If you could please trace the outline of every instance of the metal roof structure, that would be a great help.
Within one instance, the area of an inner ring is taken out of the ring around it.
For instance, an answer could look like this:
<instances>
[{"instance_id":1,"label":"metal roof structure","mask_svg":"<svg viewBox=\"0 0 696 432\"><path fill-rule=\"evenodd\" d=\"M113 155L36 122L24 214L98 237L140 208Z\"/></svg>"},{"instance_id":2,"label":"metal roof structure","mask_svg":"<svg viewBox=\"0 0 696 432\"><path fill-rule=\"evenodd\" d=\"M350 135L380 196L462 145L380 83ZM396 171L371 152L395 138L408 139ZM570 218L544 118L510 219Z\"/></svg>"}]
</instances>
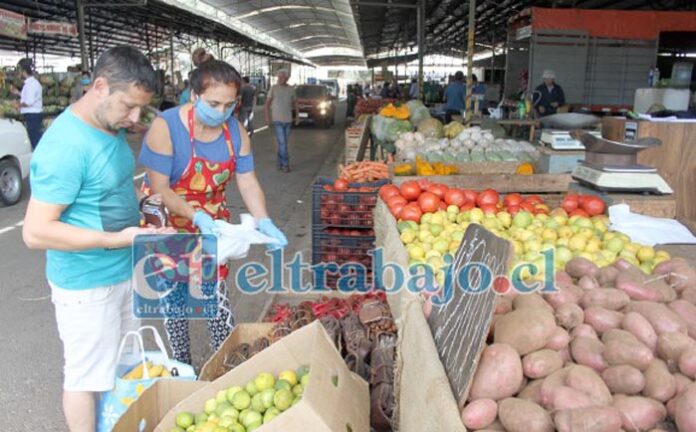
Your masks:
<instances>
[{"instance_id":1,"label":"metal roof structure","mask_svg":"<svg viewBox=\"0 0 696 432\"><path fill-rule=\"evenodd\" d=\"M227 46L272 58L308 64L303 60L233 29L223 23L174 5L172 1L152 0L116 0L112 2L85 3L85 33L92 61L104 50L115 45L128 44L136 46L148 54L154 54L170 46L170 37L177 46L189 48L205 45L217 54L217 48ZM31 19L77 23L77 2L73 0L2 0L2 8L22 14ZM80 57L79 38L70 36L29 34L27 40L23 40L0 36L0 49L31 53L55 54Z\"/></svg>"},{"instance_id":2,"label":"metal roof structure","mask_svg":"<svg viewBox=\"0 0 696 432\"><path fill-rule=\"evenodd\" d=\"M281 41L316 64L321 65L349 64L363 65L362 48L353 13L349 0L205 0L206 3L251 26L263 33ZM323 48L340 48L354 51L356 55L312 55L312 52Z\"/></svg>"},{"instance_id":3,"label":"metal roof structure","mask_svg":"<svg viewBox=\"0 0 696 432\"><path fill-rule=\"evenodd\" d=\"M476 43L480 46L492 45L504 41L507 28L507 23L510 18L530 6L579 8L584 9L636 9L659 10L696 10L696 1L692 0L477 0L476 5ZM386 5L417 5L419 0L351 0L365 54L368 58L391 51L399 52L409 48L415 48L417 39L416 10L392 7ZM425 35L426 53L431 54L448 54L461 56L465 53L468 27L468 0L424 0L425 4Z\"/></svg>"}]
</instances>

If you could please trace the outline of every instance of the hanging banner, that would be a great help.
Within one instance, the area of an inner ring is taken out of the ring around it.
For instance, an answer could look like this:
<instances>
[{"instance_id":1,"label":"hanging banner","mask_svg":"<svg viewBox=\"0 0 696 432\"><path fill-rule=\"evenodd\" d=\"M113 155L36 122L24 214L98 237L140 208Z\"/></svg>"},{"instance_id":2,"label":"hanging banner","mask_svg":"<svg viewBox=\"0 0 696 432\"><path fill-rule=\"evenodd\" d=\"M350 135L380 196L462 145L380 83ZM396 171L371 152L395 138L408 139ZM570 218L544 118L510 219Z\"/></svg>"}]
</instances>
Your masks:
<instances>
[{"instance_id":1,"label":"hanging banner","mask_svg":"<svg viewBox=\"0 0 696 432\"><path fill-rule=\"evenodd\" d=\"M27 39L27 24L24 15L20 14L4 9L0 9L0 35L20 39Z\"/></svg>"},{"instance_id":2,"label":"hanging banner","mask_svg":"<svg viewBox=\"0 0 696 432\"><path fill-rule=\"evenodd\" d=\"M73 37L78 37L77 28L76 24L70 24L72 23L54 21L32 20L29 25L28 32L34 34L44 34L68 36Z\"/></svg>"}]
</instances>

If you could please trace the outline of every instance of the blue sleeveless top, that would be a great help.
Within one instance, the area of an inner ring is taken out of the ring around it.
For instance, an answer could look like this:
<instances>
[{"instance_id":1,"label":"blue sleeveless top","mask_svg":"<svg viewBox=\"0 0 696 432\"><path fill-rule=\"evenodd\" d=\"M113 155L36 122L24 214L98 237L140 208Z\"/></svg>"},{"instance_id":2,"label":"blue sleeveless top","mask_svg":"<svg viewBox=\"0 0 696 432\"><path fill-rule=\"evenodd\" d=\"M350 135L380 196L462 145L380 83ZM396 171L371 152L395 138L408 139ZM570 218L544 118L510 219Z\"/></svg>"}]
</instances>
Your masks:
<instances>
[{"instance_id":1,"label":"blue sleeveless top","mask_svg":"<svg viewBox=\"0 0 696 432\"><path fill-rule=\"evenodd\" d=\"M180 178L184 172L192 156L192 150L189 133L179 116L181 105L164 111L160 116L167 124L172 144L172 155L164 155L152 151L147 144L147 135L145 136L138 161L147 168L168 176L170 180L170 185L174 185ZM225 162L231 158L222 131L220 136L211 142L204 142L194 139L194 143L197 155L212 162ZM236 173L246 173L254 170L254 162L252 153L240 157L241 145L242 141L237 117L233 116L228 121L228 125L236 158Z\"/></svg>"}]
</instances>

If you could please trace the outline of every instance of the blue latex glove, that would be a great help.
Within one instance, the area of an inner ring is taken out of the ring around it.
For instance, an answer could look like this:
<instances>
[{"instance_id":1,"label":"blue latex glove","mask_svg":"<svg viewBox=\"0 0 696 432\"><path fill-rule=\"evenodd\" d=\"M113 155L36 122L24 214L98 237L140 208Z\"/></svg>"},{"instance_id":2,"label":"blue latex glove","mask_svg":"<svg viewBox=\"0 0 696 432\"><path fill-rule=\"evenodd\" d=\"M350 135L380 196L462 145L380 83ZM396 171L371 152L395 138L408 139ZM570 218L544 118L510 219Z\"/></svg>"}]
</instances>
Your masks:
<instances>
[{"instance_id":1,"label":"blue latex glove","mask_svg":"<svg viewBox=\"0 0 696 432\"><path fill-rule=\"evenodd\" d=\"M201 210L199 210L194 213L193 221L193 225L200 229L201 234L208 235L219 235L217 227L211 216ZM213 255L217 254L217 245L215 240L203 238L203 250L209 255Z\"/></svg>"},{"instance_id":2,"label":"blue latex glove","mask_svg":"<svg viewBox=\"0 0 696 432\"><path fill-rule=\"evenodd\" d=\"M263 218L258 221L258 230L262 233L279 241L275 244L268 244L267 247L269 249L284 248L288 245L288 241L286 237L274 224L270 218Z\"/></svg>"}]
</instances>

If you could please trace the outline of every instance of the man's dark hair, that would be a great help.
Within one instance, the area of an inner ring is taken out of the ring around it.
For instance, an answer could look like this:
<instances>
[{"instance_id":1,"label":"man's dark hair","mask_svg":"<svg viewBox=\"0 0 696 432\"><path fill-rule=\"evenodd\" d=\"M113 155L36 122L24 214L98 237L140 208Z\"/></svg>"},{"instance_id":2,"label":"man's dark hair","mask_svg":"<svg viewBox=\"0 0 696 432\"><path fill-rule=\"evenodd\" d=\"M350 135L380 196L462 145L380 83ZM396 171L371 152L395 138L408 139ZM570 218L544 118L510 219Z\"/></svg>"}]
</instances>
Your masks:
<instances>
[{"instance_id":1,"label":"man's dark hair","mask_svg":"<svg viewBox=\"0 0 696 432\"><path fill-rule=\"evenodd\" d=\"M454 76L454 80L457 81L463 81L464 75L462 71L457 71Z\"/></svg>"},{"instance_id":2,"label":"man's dark hair","mask_svg":"<svg viewBox=\"0 0 696 432\"><path fill-rule=\"evenodd\" d=\"M478 82L478 79L476 74L472 74L472 81L474 82Z\"/></svg>"},{"instance_id":3,"label":"man's dark hair","mask_svg":"<svg viewBox=\"0 0 696 432\"><path fill-rule=\"evenodd\" d=\"M24 59L20 59L17 65L20 70L26 73L31 76L32 74L33 76L33 61L29 58L22 58Z\"/></svg>"},{"instance_id":4,"label":"man's dark hair","mask_svg":"<svg viewBox=\"0 0 696 432\"><path fill-rule=\"evenodd\" d=\"M107 50L100 56L96 63L94 70L94 79L101 77L105 78L109 84L111 92L127 89L130 83L150 93L156 93L158 89L156 74L151 64L144 54L137 49L131 46L118 46Z\"/></svg>"},{"instance_id":5,"label":"man's dark hair","mask_svg":"<svg viewBox=\"0 0 696 432\"><path fill-rule=\"evenodd\" d=\"M91 75L89 71L85 70L84 69L81 73L82 77L83 76L87 75L85 76L91 77Z\"/></svg>"},{"instance_id":6,"label":"man's dark hair","mask_svg":"<svg viewBox=\"0 0 696 432\"><path fill-rule=\"evenodd\" d=\"M249 76L245 76L244 75L243 80L245 83L249 83L250 81L250 80Z\"/></svg>"},{"instance_id":7,"label":"man's dark hair","mask_svg":"<svg viewBox=\"0 0 696 432\"><path fill-rule=\"evenodd\" d=\"M234 67L223 61L217 60L210 60L205 62L193 71L191 79L191 86L194 92L199 95L205 92L206 89L214 82L225 84L230 84L236 87L238 93L242 84L242 79L239 73Z\"/></svg>"}]
</instances>

